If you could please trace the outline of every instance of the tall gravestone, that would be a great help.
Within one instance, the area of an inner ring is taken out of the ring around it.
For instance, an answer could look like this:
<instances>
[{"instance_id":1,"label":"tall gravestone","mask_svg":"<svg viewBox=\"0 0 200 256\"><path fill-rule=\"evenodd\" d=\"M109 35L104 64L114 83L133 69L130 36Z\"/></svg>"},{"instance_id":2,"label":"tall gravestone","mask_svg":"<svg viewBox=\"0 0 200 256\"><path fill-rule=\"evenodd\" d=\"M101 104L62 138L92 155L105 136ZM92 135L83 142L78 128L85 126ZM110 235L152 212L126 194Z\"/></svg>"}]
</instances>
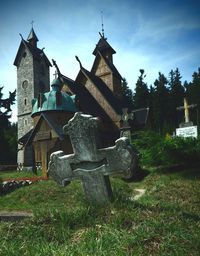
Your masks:
<instances>
[{"instance_id":1,"label":"tall gravestone","mask_svg":"<svg viewBox=\"0 0 200 256\"><path fill-rule=\"evenodd\" d=\"M119 175L124 178L127 179L131 178L134 174L137 157L130 143L128 138L123 137L115 141L115 146L98 149L97 136L98 119L91 116L82 114L78 112L64 127L64 133L70 136L74 154L64 155L63 151L57 151L51 155L48 171L49 175L58 183L65 186L71 181L77 179L82 180L84 190L87 200L91 202L104 203L109 202L112 197L112 191L109 178L109 175Z\"/></svg>"}]
</instances>

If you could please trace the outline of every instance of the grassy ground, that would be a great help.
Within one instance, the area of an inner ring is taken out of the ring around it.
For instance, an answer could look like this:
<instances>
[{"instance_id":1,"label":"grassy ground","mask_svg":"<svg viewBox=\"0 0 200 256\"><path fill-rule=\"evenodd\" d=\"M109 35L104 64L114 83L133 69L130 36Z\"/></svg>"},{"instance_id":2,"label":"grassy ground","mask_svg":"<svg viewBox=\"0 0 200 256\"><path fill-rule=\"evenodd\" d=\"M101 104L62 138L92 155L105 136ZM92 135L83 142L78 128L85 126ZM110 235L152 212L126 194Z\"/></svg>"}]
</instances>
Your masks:
<instances>
[{"instance_id":1,"label":"grassy ground","mask_svg":"<svg viewBox=\"0 0 200 256\"><path fill-rule=\"evenodd\" d=\"M0 171L0 179L5 180L3 179L8 179L23 178L37 177L43 174L40 172L36 174L32 173L34 172L20 171Z\"/></svg>"},{"instance_id":2,"label":"grassy ground","mask_svg":"<svg viewBox=\"0 0 200 256\"><path fill-rule=\"evenodd\" d=\"M43 255L48 256L53 255L58 256L65 255L84 256L89 255L93 256L122 255L188 255L200 255L200 171L197 169L191 169L172 173L168 172L154 172L148 175L142 182L130 183L126 183L119 179L111 179L115 201L106 207L92 206L83 200L84 196L81 184L78 182L73 182L67 187L63 188L59 187L51 180L38 182L28 187L21 188L0 198L0 209L4 211L25 211L34 213L34 218L15 223L9 222L0 222L0 255L12 256L25 255L35 256ZM132 198L137 194L136 188L146 189L146 193L136 201Z\"/></svg>"}]
</instances>

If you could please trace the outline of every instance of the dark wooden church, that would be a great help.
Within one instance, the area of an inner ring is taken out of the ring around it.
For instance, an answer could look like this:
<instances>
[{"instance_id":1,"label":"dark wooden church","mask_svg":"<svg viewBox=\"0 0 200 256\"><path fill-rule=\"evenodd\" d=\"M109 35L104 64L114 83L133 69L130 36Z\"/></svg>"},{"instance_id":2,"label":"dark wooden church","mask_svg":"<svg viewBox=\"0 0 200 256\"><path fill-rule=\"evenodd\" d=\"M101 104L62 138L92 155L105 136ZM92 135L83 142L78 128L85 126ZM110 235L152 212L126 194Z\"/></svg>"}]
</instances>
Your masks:
<instances>
[{"instance_id":1,"label":"dark wooden church","mask_svg":"<svg viewBox=\"0 0 200 256\"><path fill-rule=\"evenodd\" d=\"M73 116L75 112L80 111L98 117L99 121L99 132L102 147L112 145L119 136L122 123L123 108L127 107L123 97L122 86L122 78L115 66L113 62L113 56L116 52L110 45L104 35L100 34L100 38L93 52L95 57L92 67L90 71L83 67L78 57L76 57L80 66L80 70L77 75L75 81L60 72L57 67L58 77L52 82L50 91L49 84L49 68L51 64L43 50L37 47L38 39L32 27L27 40L22 39L14 63L17 68L18 117L18 140L19 144L18 151L18 163L28 168L32 168L36 165L41 164L44 176L46 172L49 159L51 153L57 150L62 150L66 153L72 153L72 149L70 140L67 136L63 134L63 127Z\"/></svg>"}]
</instances>

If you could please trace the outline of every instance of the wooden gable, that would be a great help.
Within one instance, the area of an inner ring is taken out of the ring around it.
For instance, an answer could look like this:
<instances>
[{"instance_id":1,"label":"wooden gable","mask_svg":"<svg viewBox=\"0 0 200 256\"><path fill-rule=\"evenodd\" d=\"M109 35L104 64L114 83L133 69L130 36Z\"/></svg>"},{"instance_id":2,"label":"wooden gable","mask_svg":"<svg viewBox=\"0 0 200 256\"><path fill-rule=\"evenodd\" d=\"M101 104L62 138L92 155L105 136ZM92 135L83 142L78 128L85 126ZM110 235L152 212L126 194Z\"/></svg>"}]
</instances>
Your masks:
<instances>
[{"instance_id":1,"label":"wooden gable","mask_svg":"<svg viewBox=\"0 0 200 256\"><path fill-rule=\"evenodd\" d=\"M120 114L118 112L114 106L113 102L114 98L112 98L112 92L107 88L106 92L105 90L102 89L105 89L106 85L98 80L100 78L96 77L96 81L94 81L95 77L86 70L82 68L79 73L77 77L76 82L81 84L84 85L89 92L95 99L101 107L115 124L115 125L119 127L119 122L121 118ZM108 100L108 97L110 97L111 101Z\"/></svg>"},{"instance_id":2,"label":"wooden gable","mask_svg":"<svg viewBox=\"0 0 200 256\"><path fill-rule=\"evenodd\" d=\"M111 74L111 71L109 67L102 56L99 54L98 54L95 59L93 65L92 70L91 68L91 72L99 77L101 77L103 75L107 74Z\"/></svg>"},{"instance_id":3,"label":"wooden gable","mask_svg":"<svg viewBox=\"0 0 200 256\"><path fill-rule=\"evenodd\" d=\"M121 84L122 78L118 71L110 59L98 52L98 53L95 58L91 71L91 73L99 77L107 86L113 93L117 98L122 99L122 86Z\"/></svg>"},{"instance_id":4,"label":"wooden gable","mask_svg":"<svg viewBox=\"0 0 200 256\"><path fill-rule=\"evenodd\" d=\"M52 136L51 137L52 131L52 129L48 124L44 118L41 118L41 119L36 129L35 134L33 140L33 141L37 141L50 140Z\"/></svg>"},{"instance_id":5,"label":"wooden gable","mask_svg":"<svg viewBox=\"0 0 200 256\"><path fill-rule=\"evenodd\" d=\"M113 80L112 71L107 64L104 58L99 54L98 53L94 61L93 66L91 70L91 73L97 76L101 79L102 79L104 83L108 86L108 87L113 93Z\"/></svg>"},{"instance_id":6,"label":"wooden gable","mask_svg":"<svg viewBox=\"0 0 200 256\"><path fill-rule=\"evenodd\" d=\"M74 93L73 92L69 87L67 83L65 83L62 88L62 91L68 93L69 95L73 95Z\"/></svg>"}]
</instances>

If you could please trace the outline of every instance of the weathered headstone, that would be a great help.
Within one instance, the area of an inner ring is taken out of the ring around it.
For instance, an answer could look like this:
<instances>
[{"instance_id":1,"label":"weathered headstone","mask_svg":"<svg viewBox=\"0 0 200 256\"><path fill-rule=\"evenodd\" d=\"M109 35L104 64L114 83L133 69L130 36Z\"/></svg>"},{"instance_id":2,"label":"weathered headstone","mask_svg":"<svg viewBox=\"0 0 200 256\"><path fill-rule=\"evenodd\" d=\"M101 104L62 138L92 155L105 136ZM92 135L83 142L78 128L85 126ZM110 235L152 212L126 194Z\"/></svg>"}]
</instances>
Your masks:
<instances>
[{"instance_id":1,"label":"weathered headstone","mask_svg":"<svg viewBox=\"0 0 200 256\"><path fill-rule=\"evenodd\" d=\"M134 173L134 167L137 156L134 152L130 144L128 139L124 137L117 140L116 139L115 146L106 148L98 149L97 144L97 129L98 119L88 115L82 114L78 112L64 127L64 133L69 135L72 143L74 153L69 155L64 155L63 151L57 151L51 155L49 165L48 172L58 184L66 185L71 181L75 179L81 179L82 181L84 190L87 200L91 202L104 203L108 202L112 197L112 191L109 178L109 175L119 175L124 178L131 178Z\"/></svg>"},{"instance_id":2,"label":"weathered headstone","mask_svg":"<svg viewBox=\"0 0 200 256\"><path fill-rule=\"evenodd\" d=\"M128 113L128 109L126 108L124 108L122 109L123 113L121 117L122 125L122 127L120 129L120 137L126 137L130 140L128 141L131 141L131 128L129 124L129 120L132 119L133 119L133 115L132 113Z\"/></svg>"}]
</instances>

